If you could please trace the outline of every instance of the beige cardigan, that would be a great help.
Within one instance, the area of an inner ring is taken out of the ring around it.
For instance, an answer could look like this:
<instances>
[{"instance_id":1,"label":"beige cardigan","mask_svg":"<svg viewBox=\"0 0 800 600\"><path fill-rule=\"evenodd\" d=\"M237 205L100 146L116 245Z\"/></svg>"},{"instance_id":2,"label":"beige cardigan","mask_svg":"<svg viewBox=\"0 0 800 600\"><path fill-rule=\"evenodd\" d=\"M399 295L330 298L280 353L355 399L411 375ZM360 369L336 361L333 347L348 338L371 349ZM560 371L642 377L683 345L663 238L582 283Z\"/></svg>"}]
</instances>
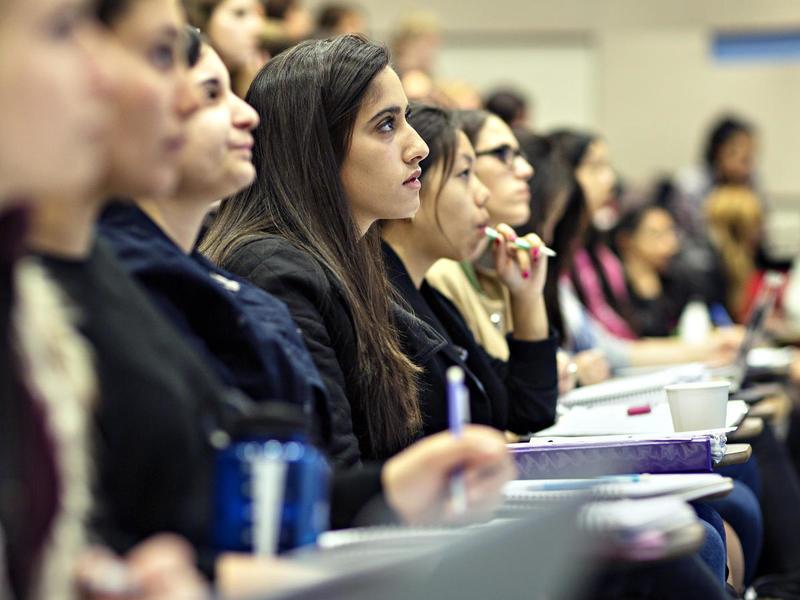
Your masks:
<instances>
[{"instance_id":1,"label":"beige cardigan","mask_svg":"<svg viewBox=\"0 0 800 600\"><path fill-rule=\"evenodd\" d=\"M475 266L469 263L460 263L447 259L441 259L426 273L426 280L456 305L479 344L492 356L507 361L509 357L509 349L505 336L513 330L509 292L493 272Z\"/></svg>"}]
</instances>

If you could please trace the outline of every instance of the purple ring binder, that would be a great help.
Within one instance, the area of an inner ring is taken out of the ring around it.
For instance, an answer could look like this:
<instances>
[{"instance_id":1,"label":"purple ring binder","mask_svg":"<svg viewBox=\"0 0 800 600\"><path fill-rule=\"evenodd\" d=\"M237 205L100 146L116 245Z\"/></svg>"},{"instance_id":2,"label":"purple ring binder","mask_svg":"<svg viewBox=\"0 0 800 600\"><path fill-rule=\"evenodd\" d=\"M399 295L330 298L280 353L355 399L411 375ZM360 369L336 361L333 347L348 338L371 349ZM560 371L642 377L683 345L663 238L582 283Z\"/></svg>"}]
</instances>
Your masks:
<instances>
[{"instance_id":1,"label":"purple ring binder","mask_svg":"<svg viewBox=\"0 0 800 600\"><path fill-rule=\"evenodd\" d=\"M517 465L520 479L538 479L584 477L612 474L637 473L686 473L713 472L710 437L699 436L689 439L665 439L613 441L602 441L583 443L557 442L538 445L516 444L508 447Z\"/></svg>"}]
</instances>

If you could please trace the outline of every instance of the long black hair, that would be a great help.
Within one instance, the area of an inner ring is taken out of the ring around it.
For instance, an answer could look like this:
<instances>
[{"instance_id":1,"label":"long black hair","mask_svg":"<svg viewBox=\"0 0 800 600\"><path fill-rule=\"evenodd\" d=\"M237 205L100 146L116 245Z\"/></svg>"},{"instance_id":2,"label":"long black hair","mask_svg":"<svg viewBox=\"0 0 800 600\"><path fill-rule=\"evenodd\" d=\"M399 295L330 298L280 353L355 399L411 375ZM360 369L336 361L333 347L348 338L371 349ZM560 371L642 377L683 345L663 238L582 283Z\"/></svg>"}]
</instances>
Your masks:
<instances>
[{"instance_id":1,"label":"long black hair","mask_svg":"<svg viewBox=\"0 0 800 600\"><path fill-rule=\"evenodd\" d=\"M348 152L356 116L373 78L389 65L388 50L358 35L344 35L332 39L305 41L274 58L256 76L245 99L260 115L261 124L254 132L253 156L257 174L252 185L224 202L200 249L215 262L223 265L244 243L274 233L313 257L341 285L354 320L358 351L356 359L358 401L363 401L372 445L377 455L385 455L405 447L422 427L415 380L419 370L402 352L391 312L392 293L383 269L378 228L373 225L363 238L352 215L339 172Z\"/></svg>"},{"instance_id":2,"label":"long black hair","mask_svg":"<svg viewBox=\"0 0 800 600\"><path fill-rule=\"evenodd\" d=\"M563 340L565 331L559 300L558 283L560 276L570 264L588 223L588 217L581 197L574 194L576 185L571 165L564 156L557 137L537 135L527 131L517 130L515 134L527 159L534 168L534 175L528 182L531 193L531 215L528 223L518 228L518 235L525 235L532 232L542 237L544 242L556 251L557 256L551 260L544 289L544 296L550 324ZM560 214L550 233L545 230L546 225L552 222L555 213Z\"/></svg>"},{"instance_id":3,"label":"long black hair","mask_svg":"<svg viewBox=\"0 0 800 600\"><path fill-rule=\"evenodd\" d=\"M725 144L737 134L742 134L752 135L754 131L753 125L735 116L728 115L721 118L714 124L709 132L705 145L703 157L706 164L710 171L716 174L720 151Z\"/></svg>"}]
</instances>

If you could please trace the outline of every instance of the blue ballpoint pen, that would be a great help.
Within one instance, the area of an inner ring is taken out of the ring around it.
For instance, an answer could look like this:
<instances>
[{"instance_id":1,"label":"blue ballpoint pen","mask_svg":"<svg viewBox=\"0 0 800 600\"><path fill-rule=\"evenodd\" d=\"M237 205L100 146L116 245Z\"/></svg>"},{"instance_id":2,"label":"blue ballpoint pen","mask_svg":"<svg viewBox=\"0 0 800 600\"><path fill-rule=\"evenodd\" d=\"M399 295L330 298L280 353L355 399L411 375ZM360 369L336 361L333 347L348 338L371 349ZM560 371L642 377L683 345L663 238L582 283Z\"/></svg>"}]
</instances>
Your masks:
<instances>
[{"instance_id":1,"label":"blue ballpoint pen","mask_svg":"<svg viewBox=\"0 0 800 600\"><path fill-rule=\"evenodd\" d=\"M461 436L464 424L469 422L469 409L468 392L464 382L464 372L459 366L449 367L446 373L447 383L448 415L450 432L457 438ZM451 500L455 514L463 514L467 508L467 493L463 473L459 470L451 474L450 485Z\"/></svg>"}]
</instances>

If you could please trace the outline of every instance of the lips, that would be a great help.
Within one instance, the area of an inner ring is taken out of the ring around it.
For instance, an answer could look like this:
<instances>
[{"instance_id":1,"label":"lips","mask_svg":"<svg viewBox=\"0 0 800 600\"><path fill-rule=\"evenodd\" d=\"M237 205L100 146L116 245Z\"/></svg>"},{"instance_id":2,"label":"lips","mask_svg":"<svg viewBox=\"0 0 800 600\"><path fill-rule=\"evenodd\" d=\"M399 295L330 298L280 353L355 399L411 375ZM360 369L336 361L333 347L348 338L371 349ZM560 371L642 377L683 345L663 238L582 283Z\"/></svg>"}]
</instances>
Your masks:
<instances>
[{"instance_id":1,"label":"lips","mask_svg":"<svg viewBox=\"0 0 800 600\"><path fill-rule=\"evenodd\" d=\"M411 176L404 181L403 184L404 185L419 183L419 177L421 176L422 172L421 168L417 168L412 172Z\"/></svg>"},{"instance_id":2,"label":"lips","mask_svg":"<svg viewBox=\"0 0 800 600\"><path fill-rule=\"evenodd\" d=\"M252 151L253 145L254 147L254 142L251 137L251 139L229 144L229 147L233 150L241 150Z\"/></svg>"}]
</instances>

